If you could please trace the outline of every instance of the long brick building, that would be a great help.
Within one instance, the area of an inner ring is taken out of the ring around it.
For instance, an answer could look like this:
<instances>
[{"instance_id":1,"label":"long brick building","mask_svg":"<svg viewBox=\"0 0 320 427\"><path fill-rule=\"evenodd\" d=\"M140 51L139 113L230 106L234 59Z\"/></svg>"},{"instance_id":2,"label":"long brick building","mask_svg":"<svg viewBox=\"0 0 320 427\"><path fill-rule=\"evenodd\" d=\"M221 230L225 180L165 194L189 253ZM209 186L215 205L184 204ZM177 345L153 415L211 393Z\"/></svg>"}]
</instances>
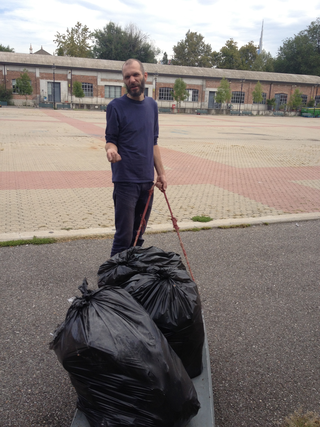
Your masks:
<instances>
[{"instance_id":1,"label":"long brick building","mask_svg":"<svg viewBox=\"0 0 320 427\"><path fill-rule=\"evenodd\" d=\"M37 54L22 54L6 52L0 52L0 84L13 89L13 102L17 105L22 105L26 102L31 105L52 106L54 102L57 107L67 106L85 108L100 108L107 105L113 98L118 97L125 93L121 72L122 62L116 61L57 56L52 56L41 49ZM288 103L293 92L298 88L301 92L305 104L313 97L320 106L320 77L316 76L233 70L153 64L144 64L148 75L145 93L157 100L159 107L170 108L175 102L172 97L172 91L174 83L177 78L184 78L190 97L180 105L190 111L201 108L212 110L215 105L215 95L223 77L229 81L232 93L231 102L234 108L249 109L253 110L258 107L254 105L252 93L258 80L262 85L263 91L263 106L259 105L259 110L266 109L266 99L276 98L277 106ZM27 70L33 89L33 93L27 101L25 97L16 93L16 80L24 70ZM75 81L81 82L85 97L80 99L72 95L72 88Z\"/></svg>"}]
</instances>

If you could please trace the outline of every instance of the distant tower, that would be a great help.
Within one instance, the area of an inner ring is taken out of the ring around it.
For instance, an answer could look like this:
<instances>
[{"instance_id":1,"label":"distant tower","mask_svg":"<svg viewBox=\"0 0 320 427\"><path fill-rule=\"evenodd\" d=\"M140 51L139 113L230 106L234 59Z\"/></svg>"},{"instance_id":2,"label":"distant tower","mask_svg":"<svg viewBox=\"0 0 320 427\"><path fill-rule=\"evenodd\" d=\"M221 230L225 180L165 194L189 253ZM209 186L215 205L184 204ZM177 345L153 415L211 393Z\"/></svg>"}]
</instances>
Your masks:
<instances>
[{"instance_id":1,"label":"distant tower","mask_svg":"<svg viewBox=\"0 0 320 427\"><path fill-rule=\"evenodd\" d=\"M31 44L30 43L29 53L32 54L33 54L33 49Z\"/></svg>"},{"instance_id":2,"label":"distant tower","mask_svg":"<svg viewBox=\"0 0 320 427\"><path fill-rule=\"evenodd\" d=\"M258 53L259 55L262 51L263 47L263 29L264 21L262 21L262 26L260 39Z\"/></svg>"}]
</instances>

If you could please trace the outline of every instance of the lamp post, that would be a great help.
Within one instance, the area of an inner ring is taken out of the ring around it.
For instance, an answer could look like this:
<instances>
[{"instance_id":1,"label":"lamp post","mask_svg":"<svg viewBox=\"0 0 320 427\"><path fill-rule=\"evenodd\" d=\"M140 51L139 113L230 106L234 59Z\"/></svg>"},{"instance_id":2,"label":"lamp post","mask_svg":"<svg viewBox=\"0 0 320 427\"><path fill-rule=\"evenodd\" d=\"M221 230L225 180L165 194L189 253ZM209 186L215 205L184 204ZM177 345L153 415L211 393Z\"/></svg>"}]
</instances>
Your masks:
<instances>
[{"instance_id":1,"label":"lamp post","mask_svg":"<svg viewBox=\"0 0 320 427\"><path fill-rule=\"evenodd\" d=\"M154 98L156 102L156 90L157 82L158 74L155 74L154 77L154 84L155 90L154 88L155 93Z\"/></svg>"},{"instance_id":2,"label":"lamp post","mask_svg":"<svg viewBox=\"0 0 320 427\"><path fill-rule=\"evenodd\" d=\"M56 108L55 101L55 73L56 67L54 63L52 67L53 77L53 105L54 109Z\"/></svg>"},{"instance_id":3,"label":"lamp post","mask_svg":"<svg viewBox=\"0 0 320 427\"><path fill-rule=\"evenodd\" d=\"M243 80L240 80L241 86L240 96L241 98L239 100L239 116L240 114L241 103L242 95L243 84L245 81L245 79L241 79Z\"/></svg>"},{"instance_id":4,"label":"lamp post","mask_svg":"<svg viewBox=\"0 0 320 427\"><path fill-rule=\"evenodd\" d=\"M315 85L316 89L316 92L314 106L314 116L315 118L315 113L316 103L316 99L318 91L318 86L320 85L318 84Z\"/></svg>"}]
</instances>

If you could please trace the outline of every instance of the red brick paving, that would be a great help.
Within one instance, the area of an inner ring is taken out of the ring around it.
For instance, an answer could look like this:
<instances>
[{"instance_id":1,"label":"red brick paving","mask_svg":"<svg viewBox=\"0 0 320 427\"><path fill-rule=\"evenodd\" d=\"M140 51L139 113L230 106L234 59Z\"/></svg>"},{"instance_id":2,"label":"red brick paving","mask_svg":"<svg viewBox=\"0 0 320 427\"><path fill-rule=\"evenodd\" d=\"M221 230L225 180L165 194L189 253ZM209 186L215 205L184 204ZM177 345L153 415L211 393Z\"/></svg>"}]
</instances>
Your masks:
<instances>
[{"instance_id":1,"label":"red brick paving","mask_svg":"<svg viewBox=\"0 0 320 427\"><path fill-rule=\"evenodd\" d=\"M289 213L298 212L313 212L320 211L320 192L316 189L296 183L293 181L320 180L320 166L296 167L273 167L237 168L188 154L164 148L161 148L164 163L167 168L168 181L170 185L182 185L211 184L269 206ZM6 190L55 189L112 187L110 171L65 171L59 172L51 171L49 172L0 172L0 189ZM78 129L86 134L103 140L104 129L92 123L69 117L56 111L44 110L46 115ZM246 123L233 124L232 126L246 126ZM272 125L268 123L268 127L277 127L282 125ZM205 125L214 127L219 125ZM313 127L320 129L320 125ZM248 123L250 127L255 126Z\"/></svg>"},{"instance_id":2,"label":"red brick paving","mask_svg":"<svg viewBox=\"0 0 320 427\"><path fill-rule=\"evenodd\" d=\"M264 204L270 207L290 213L297 212L313 212L320 211L320 192L316 189L293 182L295 181L320 180L320 167L316 166L302 167L279 167L237 168L188 154L164 148L161 148L164 164L168 168L167 177L170 185L184 185L211 184L224 189ZM111 187L111 171L51 171L49 172L0 172L1 190L7 190L87 188Z\"/></svg>"}]
</instances>

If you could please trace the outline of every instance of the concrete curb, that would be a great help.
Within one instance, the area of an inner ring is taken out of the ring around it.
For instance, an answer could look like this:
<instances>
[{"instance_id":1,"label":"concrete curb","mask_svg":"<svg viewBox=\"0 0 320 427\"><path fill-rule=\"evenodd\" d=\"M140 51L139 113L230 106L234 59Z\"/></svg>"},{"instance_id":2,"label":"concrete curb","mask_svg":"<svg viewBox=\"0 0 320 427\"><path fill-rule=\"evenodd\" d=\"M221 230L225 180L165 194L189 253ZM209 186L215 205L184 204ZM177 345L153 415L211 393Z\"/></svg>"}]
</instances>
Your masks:
<instances>
[{"instance_id":1,"label":"concrete curb","mask_svg":"<svg viewBox=\"0 0 320 427\"><path fill-rule=\"evenodd\" d=\"M255 225L290 222L300 221L315 220L320 219L320 212L315 212L313 213L293 214L274 216L256 217L229 219L214 220L206 223L200 222L195 222L191 221L178 223L179 229L182 231L204 228L214 228L240 225L244 224ZM2 242L20 240L28 240L34 237L41 238L54 238L59 240L70 239L93 238L102 237L104 238L113 236L115 232L115 228L89 228L91 229L71 230L39 231L33 231L17 233L10 233L0 234L0 241ZM151 225L147 227L146 233L155 233L170 232L174 231L172 224L161 224L157 225Z\"/></svg>"}]
</instances>

